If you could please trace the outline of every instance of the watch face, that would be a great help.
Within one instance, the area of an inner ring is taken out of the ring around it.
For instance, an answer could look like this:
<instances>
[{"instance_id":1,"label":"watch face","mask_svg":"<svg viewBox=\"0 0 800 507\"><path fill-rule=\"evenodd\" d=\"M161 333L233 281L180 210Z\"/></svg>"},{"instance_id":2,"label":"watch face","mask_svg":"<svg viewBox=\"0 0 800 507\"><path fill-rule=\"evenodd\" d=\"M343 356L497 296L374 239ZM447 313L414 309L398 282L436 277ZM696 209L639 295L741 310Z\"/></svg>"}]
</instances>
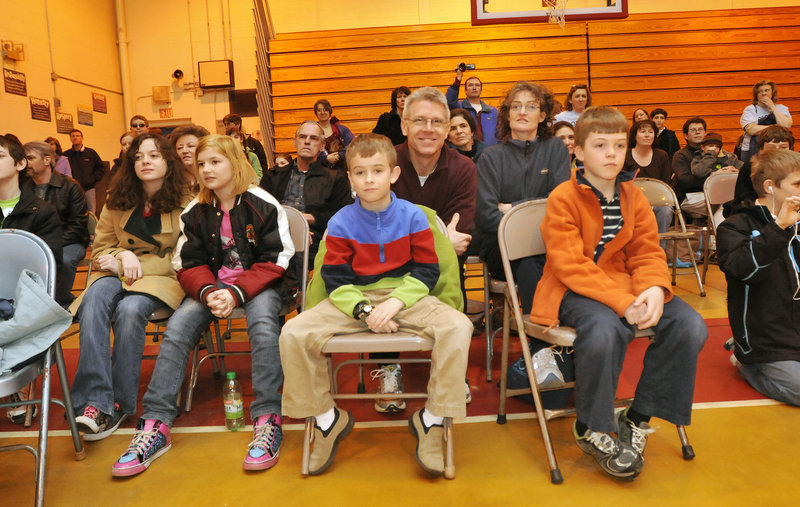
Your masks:
<instances>
[{"instance_id":1,"label":"watch face","mask_svg":"<svg viewBox=\"0 0 800 507\"><path fill-rule=\"evenodd\" d=\"M367 314L372 312L374 308L373 307L373 306L368 304L363 307L363 312L367 313Z\"/></svg>"}]
</instances>

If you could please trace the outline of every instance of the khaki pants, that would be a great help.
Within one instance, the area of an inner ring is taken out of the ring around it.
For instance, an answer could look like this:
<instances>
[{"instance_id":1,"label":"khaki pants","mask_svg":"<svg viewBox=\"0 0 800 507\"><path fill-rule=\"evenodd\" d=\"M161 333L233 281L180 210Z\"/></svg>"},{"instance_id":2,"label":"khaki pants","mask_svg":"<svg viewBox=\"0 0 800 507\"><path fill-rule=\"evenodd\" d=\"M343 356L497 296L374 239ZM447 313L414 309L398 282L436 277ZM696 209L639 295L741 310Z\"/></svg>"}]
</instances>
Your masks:
<instances>
[{"instance_id":1,"label":"khaki pants","mask_svg":"<svg viewBox=\"0 0 800 507\"><path fill-rule=\"evenodd\" d=\"M298 419L322 414L335 406L330 390L330 381L327 360L321 352L328 340L335 335L367 331L367 325L343 313L327 299L314 307L289 320L283 328L280 338L280 351L284 374L284 385L282 403L282 414ZM433 350L426 408L433 415L445 417L466 417L464 381L473 326L464 314L441 302L433 296L426 296L411 307L400 311L395 318L400 330L435 339ZM382 289L364 292L374 306L388 298L392 290Z\"/></svg>"}]
</instances>

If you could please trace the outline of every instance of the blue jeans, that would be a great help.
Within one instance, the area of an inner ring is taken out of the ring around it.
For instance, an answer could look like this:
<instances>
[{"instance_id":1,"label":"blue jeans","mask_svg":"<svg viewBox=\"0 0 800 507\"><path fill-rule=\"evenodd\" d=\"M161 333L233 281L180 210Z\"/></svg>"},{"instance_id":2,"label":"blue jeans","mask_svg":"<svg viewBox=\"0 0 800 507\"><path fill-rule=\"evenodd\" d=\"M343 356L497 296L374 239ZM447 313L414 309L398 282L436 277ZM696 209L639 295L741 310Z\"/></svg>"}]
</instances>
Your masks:
<instances>
[{"instance_id":1,"label":"blue jeans","mask_svg":"<svg viewBox=\"0 0 800 507\"><path fill-rule=\"evenodd\" d=\"M562 325L574 327L577 335L574 343L575 359L575 399L578 419L594 431L609 433L616 431L616 422L614 416L614 399L628 344L634 337L634 328L607 306L595 300L567 291L562 301L559 316ZM643 371L637 386L632 407L641 414L661 418L680 425L690 425L697 357L706 340L708 332L702 317L678 297L673 297L664 307L663 315L654 329L655 334L645 354Z\"/></svg>"},{"instance_id":2,"label":"blue jeans","mask_svg":"<svg viewBox=\"0 0 800 507\"><path fill-rule=\"evenodd\" d=\"M170 426L178 414L177 398L183 382L190 352L214 319L208 307L196 300L187 297L169 320L148 389L143 399L143 419L158 419ZM262 415L281 412L281 397L280 390L283 380L279 344L280 327L278 317L281 306L281 298L274 289L267 289L244 305L251 348L252 372L252 382L255 399L250 408L251 419L255 420Z\"/></svg>"},{"instance_id":3,"label":"blue jeans","mask_svg":"<svg viewBox=\"0 0 800 507\"><path fill-rule=\"evenodd\" d=\"M787 360L763 363L743 364L740 368L741 374L752 387L762 394L776 400L796 406L800 406L800 361L791 361Z\"/></svg>"},{"instance_id":4,"label":"blue jeans","mask_svg":"<svg viewBox=\"0 0 800 507\"><path fill-rule=\"evenodd\" d=\"M86 246L79 244L68 244L63 247L62 263L57 274L56 293L56 301L60 304L67 306L75 299L71 292L76 272L78 262L86 256Z\"/></svg>"},{"instance_id":5,"label":"blue jeans","mask_svg":"<svg viewBox=\"0 0 800 507\"><path fill-rule=\"evenodd\" d=\"M119 279L111 275L97 280L87 289L78 311L80 326L80 358L71 391L73 402L78 414L89 404L106 414L112 414L115 402L120 405L120 410L126 414L135 414L137 402L142 357L145 341L145 331L148 315L165 304L155 298L145 295L125 292ZM114 345L112 354L110 335L112 325L114 332Z\"/></svg>"}]
</instances>

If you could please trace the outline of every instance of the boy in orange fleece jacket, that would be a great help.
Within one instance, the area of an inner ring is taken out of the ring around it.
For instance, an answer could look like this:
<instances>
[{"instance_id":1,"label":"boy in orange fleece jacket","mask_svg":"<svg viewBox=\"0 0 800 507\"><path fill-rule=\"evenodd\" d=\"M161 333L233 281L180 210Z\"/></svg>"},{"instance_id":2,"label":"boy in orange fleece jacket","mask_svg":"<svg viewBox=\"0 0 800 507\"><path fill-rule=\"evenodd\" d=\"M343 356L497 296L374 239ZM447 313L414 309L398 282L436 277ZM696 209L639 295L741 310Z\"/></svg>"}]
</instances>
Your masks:
<instances>
[{"instance_id":1,"label":"boy in orange fleece jacket","mask_svg":"<svg viewBox=\"0 0 800 507\"><path fill-rule=\"evenodd\" d=\"M588 454L593 455L602 468L612 476L633 479L641 472L646 440L652 431L648 423L652 415L680 425L690 424L697 356L708 336L704 320L687 304L673 295L664 251L660 247L655 217L645 195L632 184L633 174L621 172L627 150L627 120L618 110L608 107L594 107L584 112L575 126L575 155L584 162L584 168L556 188L548 198L546 216L541 228L547 251L547 261L535 297L530 320L545 325L574 326L577 335L574 343L576 380L575 395L577 416L574 432L578 446ZM627 347L637 328L654 328L655 335L645 355L643 372L632 405L614 417L614 398Z\"/></svg>"}]
</instances>

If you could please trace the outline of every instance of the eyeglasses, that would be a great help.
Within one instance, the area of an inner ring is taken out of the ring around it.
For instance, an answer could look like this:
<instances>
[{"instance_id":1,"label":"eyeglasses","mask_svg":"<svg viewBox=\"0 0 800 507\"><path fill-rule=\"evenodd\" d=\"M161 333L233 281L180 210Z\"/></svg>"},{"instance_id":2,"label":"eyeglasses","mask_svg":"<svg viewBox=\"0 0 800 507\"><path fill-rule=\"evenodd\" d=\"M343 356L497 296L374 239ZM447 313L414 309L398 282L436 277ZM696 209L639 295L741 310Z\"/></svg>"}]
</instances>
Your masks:
<instances>
[{"instance_id":1,"label":"eyeglasses","mask_svg":"<svg viewBox=\"0 0 800 507\"><path fill-rule=\"evenodd\" d=\"M535 102L529 102L524 104L517 102L511 103L510 110L513 112L521 112L524 110L531 112L541 109L540 108L539 104Z\"/></svg>"},{"instance_id":2,"label":"eyeglasses","mask_svg":"<svg viewBox=\"0 0 800 507\"><path fill-rule=\"evenodd\" d=\"M410 120L411 124L416 127L420 128L428 126L431 126L436 129L442 129L449 126L449 122L448 122L440 118L427 119L421 117L417 117Z\"/></svg>"},{"instance_id":3,"label":"eyeglasses","mask_svg":"<svg viewBox=\"0 0 800 507\"><path fill-rule=\"evenodd\" d=\"M135 124L131 124L131 127L134 128L143 128L148 126L144 123L137 123Z\"/></svg>"},{"instance_id":4,"label":"eyeglasses","mask_svg":"<svg viewBox=\"0 0 800 507\"><path fill-rule=\"evenodd\" d=\"M702 133L706 130L703 128L691 128L687 130L690 133Z\"/></svg>"}]
</instances>

